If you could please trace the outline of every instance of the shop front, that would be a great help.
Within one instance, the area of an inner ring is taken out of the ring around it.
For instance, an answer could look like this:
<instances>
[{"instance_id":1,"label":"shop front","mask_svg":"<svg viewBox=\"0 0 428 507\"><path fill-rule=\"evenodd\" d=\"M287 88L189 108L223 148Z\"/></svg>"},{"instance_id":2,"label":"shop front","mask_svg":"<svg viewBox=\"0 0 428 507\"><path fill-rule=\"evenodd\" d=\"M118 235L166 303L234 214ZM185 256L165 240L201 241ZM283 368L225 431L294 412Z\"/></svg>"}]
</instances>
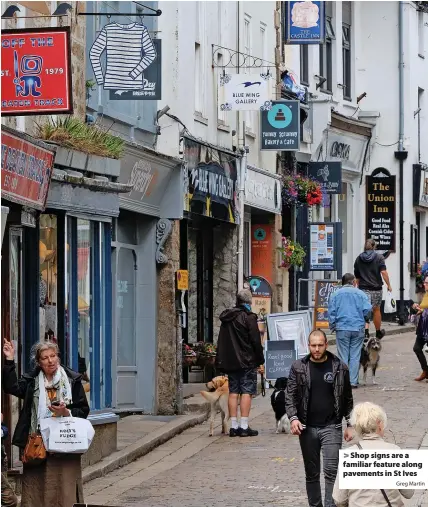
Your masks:
<instances>
[{"instance_id":1,"label":"shop front","mask_svg":"<svg viewBox=\"0 0 428 507\"><path fill-rule=\"evenodd\" d=\"M264 305L260 308L252 308L259 316L259 320L264 321L264 314L273 311L272 305L278 305L278 286L283 286L282 271L279 267L277 245L281 235L276 230L276 216L281 216L281 177L258 168L248 165L245 186L245 191L244 266L244 274L247 278L256 277L262 277L268 282L272 291L272 299L268 306Z\"/></svg>"},{"instance_id":2,"label":"shop front","mask_svg":"<svg viewBox=\"0 0 428 507\"><path fill-rule=\"evenodd\" d=\"M360 210L365 203L364 182L363 173L368 157L369 147L373 125L332 112L330 124L324 132L321 142L311 160L316 161L341 162L342 170L342 192L338 194L325 195L323 201L323 219L326 223L339 221L343 223L342 234L342 273L353 271L353 267L356 256L362 251L365 239L365 229Z\"/></svg>"},{"instance_id":3,"label":"shop front","mask_svg":"<svg viewBox=\"0 0 428 507\"><path fill-rule=\"evenodd\" d=\"M417 286L421 286L420 266L428 259L428 164L423 163L413 164L413 204L415 213L413 222L410 227L410 272L411 276L415 281L414 287L411 287L411 292L416 291Z\"/></svg>"},{"instance_id":4,"label":"shop front","mask_svg":"<svg viewBox=\"0 0 428 507\"><path fill-rule=\"evenodd\" d=\"M179 228L174 221L183 218L183 182L182 161L156 152L135 144L127 144L121 164L120 182L132 187L132 191L120 196L120 214L115 222L113 244L112 271L115 282L113 288L113 405L116 411L141 411L145 413L167 412L176 397L176 349L178 341L177 314L175 306L174 270L173 261L165 252L174 230Z\"/></svg>"},{"instance_id":5,"label":"shop front","mask_svg":"<svg viewBox=\"0 0 428 507\"><path fill-rule=\"evenodd\" d=\"M38 218L45 208L54 162L55 151L44 143L18 131L2 126L1 142L2 234L1 273L1 334L15 343L17 371L19 375L30 368L30 348L38 339L38 307L39 293ZM2 411L6 425L13 429L17 423L21 402L16 397L2 395ZM9 466L13 468L18 462L19 458L17 449L11 447L9 438L6 445L9 459Z\"/></svg>"},{"instance_id":6,"label":"shop front","mask_svg":"<svg viewBox=\"0 0 428 507\"><path fill-rule=\"evenodd\" d=\"M183 331L183 340L185 344L206 343L216 343L220 326L219 316L224 309L235 304L235 296L237 288L237 250L239 215L238 192L238 159L234 153L214 148L194 139L184 138L185 177L185 198L184 202L185 216L180 225L180 268L189 271L189 288L185 300L187 311L187 324ZM183 382L206 382L213 372L210 365L199 364L183 368Z\"/></svg>"}]
</instances>

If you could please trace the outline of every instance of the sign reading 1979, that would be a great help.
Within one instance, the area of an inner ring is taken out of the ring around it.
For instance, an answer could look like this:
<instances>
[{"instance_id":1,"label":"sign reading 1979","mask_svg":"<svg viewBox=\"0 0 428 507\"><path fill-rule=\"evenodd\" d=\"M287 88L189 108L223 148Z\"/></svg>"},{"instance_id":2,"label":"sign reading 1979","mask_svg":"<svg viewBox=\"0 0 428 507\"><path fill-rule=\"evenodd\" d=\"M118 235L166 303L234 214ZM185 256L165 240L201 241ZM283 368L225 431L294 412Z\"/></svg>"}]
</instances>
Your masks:
<instances>
[{"instance_id":1,"label":"sign reading 1979","mask_svg":"<svg viewBox=\"0 0 428 507\"><path fill-rule=\"evenodd\" d=\"M261 109L261 150L288 151L297 151L300 147L300 105L298 100L282 100L280 101L272 101L271 106L267 107L263 106Z\"/></svg>"}]
</instances>

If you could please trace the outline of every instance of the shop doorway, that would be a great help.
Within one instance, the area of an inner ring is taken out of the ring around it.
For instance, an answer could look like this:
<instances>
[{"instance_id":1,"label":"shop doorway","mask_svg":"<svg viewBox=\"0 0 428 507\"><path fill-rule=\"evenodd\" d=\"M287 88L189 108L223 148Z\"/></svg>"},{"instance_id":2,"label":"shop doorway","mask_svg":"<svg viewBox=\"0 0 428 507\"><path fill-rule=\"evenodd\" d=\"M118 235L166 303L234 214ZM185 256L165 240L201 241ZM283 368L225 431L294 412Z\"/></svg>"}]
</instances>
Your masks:
<instances>
[{"instance_id":1,"label":"shop doorway","mask_svg":"<svg viewBox=\"0 0 428 507\"><path fill-rule=\"evenodd\" d=\"M15 360L18 378L23 374L23 364L22 301L23 293L22 288L23 274L22 247L22 227L9 227L4 237L2 252L2 286L1 290L2 302L2 337L8 337L15 345ZM3 394L2 410L4 421L12 435L22 407L22 401L14 396L8 396ZM18 447L11 446L11 436L6 443L6 448L9 470L20 466Z\"/></svg>"}]
</instances>

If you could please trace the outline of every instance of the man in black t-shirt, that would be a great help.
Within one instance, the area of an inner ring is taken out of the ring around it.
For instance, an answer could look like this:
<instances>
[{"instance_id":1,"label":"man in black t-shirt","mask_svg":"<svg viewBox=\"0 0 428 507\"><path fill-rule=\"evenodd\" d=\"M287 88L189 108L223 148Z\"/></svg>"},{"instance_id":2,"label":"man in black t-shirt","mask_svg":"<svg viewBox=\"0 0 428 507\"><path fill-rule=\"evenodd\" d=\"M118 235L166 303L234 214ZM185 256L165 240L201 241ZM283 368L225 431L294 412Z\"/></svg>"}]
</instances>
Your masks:
<instances>
[{"instance_id":1,"label":"man in black t-shirt","mask_svg":"<svg viewBox=\"0 0 428 507\"><path fill-rule=\"evenodd\" d=\"M291 432L299 437L305 467L307 495L310 507L323 507L320 483L320 454L322 450L325 482L325 500L324 507L335 507L332 494L337 472L339 459L339 450L342 444L342 420L346 418L347 426L344 435L346 441L353 439L349 421L353 405L353 398L348 367L334 355L326 350L328 345L325 333L320 330L314 330L309 337L309 344L310 354L304 358L294 362L290 370L287 387L286 404L287 414L291 423Z\"/></svg>"}]
</instances>

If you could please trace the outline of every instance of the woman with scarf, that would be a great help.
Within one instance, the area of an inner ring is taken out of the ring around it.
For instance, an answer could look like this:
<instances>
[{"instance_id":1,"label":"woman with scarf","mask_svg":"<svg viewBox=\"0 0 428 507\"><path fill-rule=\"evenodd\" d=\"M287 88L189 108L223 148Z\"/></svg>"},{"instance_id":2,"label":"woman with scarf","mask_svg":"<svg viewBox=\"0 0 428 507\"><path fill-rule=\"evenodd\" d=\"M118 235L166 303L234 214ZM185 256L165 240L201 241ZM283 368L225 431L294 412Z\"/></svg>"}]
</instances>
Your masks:
<instances>
[{"instance_id":1,"label":"woman with scarf","mask_svg":"<svg viewBox=\"0 0 428 507\"><path fill-rule=\"evenodd\" d=\"M31 433L37 433L41 419L52 417L74 417L87 418L90 410L81 380L81 375L60 364L58 345L50 341L37 343L32 350L32 355L36 368L18 379L14 360L15 352L13 343L4 339L3 351L5 358L2 378L4 391L23 400L22 408L11 443L24 451ZM75 503L83 502L81 464L80 454L47 454L47 459L41 464L24 464L23 471L21 507L72 507ZM51 404L48 393L53 387L56 391L57 404Z\"/></svg>"},{"instance_id":2,"label":"woman with scarf","mask_svg":"<svg viewBox=\"0 0 428 507\"><path fill-rule=\"evenodd\" d=\"M422 368L422 372L419 376L415 378L415 381L422 381L428 379L428 368L427 357L424 352L424 348L428 341L428 276L426 276L423 283L425 292L421 302L413 304L412 309L414 314L416 313L417 322L416 326L416 338L413 350L417 357Z\"/></svg>"}]
</instances>

